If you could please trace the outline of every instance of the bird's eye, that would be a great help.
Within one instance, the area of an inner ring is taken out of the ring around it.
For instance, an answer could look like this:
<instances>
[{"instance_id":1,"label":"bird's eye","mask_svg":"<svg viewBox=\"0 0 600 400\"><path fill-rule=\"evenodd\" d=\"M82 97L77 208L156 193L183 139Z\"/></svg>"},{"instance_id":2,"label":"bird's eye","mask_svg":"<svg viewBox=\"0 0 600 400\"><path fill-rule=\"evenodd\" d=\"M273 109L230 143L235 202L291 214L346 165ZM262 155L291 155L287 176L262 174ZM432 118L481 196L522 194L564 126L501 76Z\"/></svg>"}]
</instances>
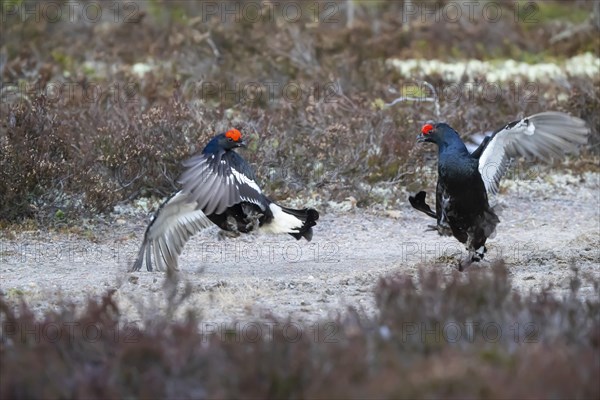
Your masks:
<instances>
[{"instance_id":1,"label":"bird's eye","mask_svg":"<svg viewBox=\"0 0 600 400\"><path fill-rule=\"evenodd\" d=\"M228 141L231 142L234 140L231 138L227 138Z\"/></svg>"}]
</instances>

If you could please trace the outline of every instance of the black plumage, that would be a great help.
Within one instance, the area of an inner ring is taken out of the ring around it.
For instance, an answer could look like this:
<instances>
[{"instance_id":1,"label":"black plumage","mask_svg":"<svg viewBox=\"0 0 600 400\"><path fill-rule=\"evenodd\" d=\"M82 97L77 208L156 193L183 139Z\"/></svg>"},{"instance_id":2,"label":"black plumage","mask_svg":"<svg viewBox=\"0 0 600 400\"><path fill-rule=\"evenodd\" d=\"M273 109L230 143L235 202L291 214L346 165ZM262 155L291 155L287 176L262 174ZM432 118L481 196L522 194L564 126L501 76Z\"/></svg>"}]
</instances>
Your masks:
<instances>
[{"instance_id":1,"label":"black plumage","mask_svg":"<svg viewBox=\"0 0 600 400\"><path fill-rule=\"evenodd\" d=\"M256 230L274 233L287 233L297 239L312 240L312 228L320 216L316 210L308 208L297 210L279 206L262 193L251 168L242 157L233 150L245 145L238 130L233 129L225 133L215 136L207 145L202 152L183 163L186 169L179 180L183 188L161 205L147 229L137 259L132 267L134 271L140 270L145 260L147 270L152 271L154 265L160 270L167 268L177 269L178 258L187 240L198 231L214 224L221 228L220 235L233 237Z\"/></svg>"},{"instance_id":2,"label":"black plumage","mask_svg":"<svg viewBox=\"0 0 600 400\"><path fill-rule=\"evenodd\" d=\"M435 228L440 235L453 236L465 245L469 253L468 257L459 264L460 270L466 264L482 259L486 250L485 243L495 232L499 219L489 203L488 196L497 194L500 181L508 168L511 157L522 156L530 157L534 156L544 161L559 157L566 153L577 151L579 145L586 143L589 131L583 120L558 112L544 112L508 124L483 139L479 147L470 153L457 132L445 123L426 124L418 138L418 142L431 142L438 145L438 179L436 191L436 209L434 213L426 202L426 193L422 191L408 198L411 205L437 221Z\"/></svg>"}]
</instances>

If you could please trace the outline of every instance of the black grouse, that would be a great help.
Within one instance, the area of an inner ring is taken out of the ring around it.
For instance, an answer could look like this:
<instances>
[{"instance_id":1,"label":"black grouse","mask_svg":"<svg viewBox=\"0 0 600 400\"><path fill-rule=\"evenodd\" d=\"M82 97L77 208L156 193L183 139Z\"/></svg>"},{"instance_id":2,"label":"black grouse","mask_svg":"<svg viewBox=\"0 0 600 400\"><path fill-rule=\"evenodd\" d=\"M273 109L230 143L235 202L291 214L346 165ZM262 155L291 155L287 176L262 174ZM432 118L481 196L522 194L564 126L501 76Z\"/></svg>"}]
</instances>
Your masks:
<instances>
[{"instance_id":1,"label":"black grouse","mask_svg":"<svg viewBox=\"0 0 600 400\"><path fill-rule=\"evenodd\" d=\"M145 260L147 271L152 271L154 264L159 271L165 268L177 269L178 259L187 240L200 230L214 224L223 230L219 232L221 238L225 236L235 237L256 230L272 233L288 233L298 240L303 237L310 242L312 238L312 229L319 217L318 211L310 208L296 210L277 205L264 195L257 184L253 171L243 158L233 150L245 145L239 130L231 129L225 133L217 135L207 144L202 153L191 158L182 164L187 168L179 179L183 189L165 201L157 211L146 231L137 259L132 268L133 272L140 270Z\"/></svg>"},{"instance_id":2,"label":"black grouse","mask_svg":"<svg viewBox=\"0 0 600 400\"><path fill-rule=\"evenodd\" d=\"M438 177L436 193L436 212L425 202L426 193L422 191L408 199L414 208L437 220L435 228L440 235L453 236L465 245L469 253L466 259L459 262L459 270L474 261L481 261L486 251L485 245L487 238L494 234L499 219L487 200L489 194L497 194L500 180L508 169L511 158L519 156L529 157L533 156L545 161L576 151L578 146L586 143L589 130L583 120L558 112L544 112L509 123L485 138L471 154L457 132L445 123L427 124L422 127L421 133L417 138L417 142L432 142L438 145Z\"/></svg>"}]
</instances>

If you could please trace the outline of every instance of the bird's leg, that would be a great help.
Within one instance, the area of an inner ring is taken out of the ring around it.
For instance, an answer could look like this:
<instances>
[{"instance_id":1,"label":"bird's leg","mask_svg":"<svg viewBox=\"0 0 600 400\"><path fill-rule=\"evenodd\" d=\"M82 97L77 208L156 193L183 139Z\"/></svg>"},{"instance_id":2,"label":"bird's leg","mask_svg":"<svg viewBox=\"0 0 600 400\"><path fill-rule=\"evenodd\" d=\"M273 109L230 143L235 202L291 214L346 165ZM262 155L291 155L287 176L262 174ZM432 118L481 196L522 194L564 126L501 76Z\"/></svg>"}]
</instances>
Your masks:
<instances>
[{"instance_id":1,"label":"bird's leg","mask_svg":"<svg viewBox=\"0 0 600 400\"><path fill-rule=\"evenodd\" d=\"M470 253L464 258L458 262L458 269L461 273L462 272L473 263L473 254L472 252L468 252Z\"/></svg>"},{"instance_id":2,"label":"bird's leg","mask_svg":"<svg viewBox=\"0 0 600 400\"><path fill-rule=\"evenodd\" d=\"M255 216L245 218L247 222L246 229L249 231L253 231L258 229L260 225L260 218L264 215L262 214L256 214Z\"/></svg>"},{"instance_id":3,"label":"bird's leg","mask_svg":"<svg viewBox=\"0 0 600 400\"><path fill-rule=\"evenodd\" d=\"M227 238L235 238L240 236L240 233L237 226L237 222L233 216L228 216L226 220L226 226L227 230L220 230L218 233L218 239L220 240L224 240Z\"/></svg>"},{"instance_id":4,"label":"bird's leg","mask_svg":"<svg viewBox=\"0 0 600 400\"><path fill-rule=\"evenodd\" d=\"M470 249L470 247L467 247L468 255L458 263L458 270L463 272L465 268L470 266L474 262L479 262L483 260L485 252L487 251L486 247L483 245L475 250Z\"/></svg>"},{"instance_id":5,"label":"bird's leg","mask_svg":"<svg viewBox=\"0 0 600 400\"><path fill-rule=\"evenodd\" d=\"M440 236L452 236L452 230L451 228L445 211L442 211L441 216L436 226L434 226L430 225L429 228L434 228L431 230L437 230ZM448 201L447 199L446 202Z\"/></svg>"},{"instance_id":6,"label":"bird's leg","mask_svg":"<svg viewBox=\"0 0 600 400\"><path fill-rule=\"evenodd\" d=\"M246 229L248 232L259 229L260 224L260 219L265 215L250 208L245 208L244 211L246 215L244 219L246 223Z\"/></svg>"},{"instance_id":7,"label":"bird's leg","mask_svg":"<svg viewBox=\"0 0 600 400\"><path fill-rule=\"evenodd\" d=\"M483 260L485 252L488 250L486 248L483 244L480 248L476 249L473 253L472 260L475 261L479 261Z\"/></svg>"},{"instance_id":8,"label":"bird's leg","mask_svg":"<svg viewBox=\"0 0 600 400\"><path fill-rule=\"evenodd\" d=\"M426 231L437 231L439 235L444 236L452 236L452 231L449 225L448 224L444 224L442 220L439 224L435 225L428 225Z\"/></svg>"},{"instance_id":9,"label":"bird's leg","mask_svg":"<svg viewBox=\"0 0 600 400\"><path fill-rule=\"evenodd\" d=\"M469 253L471 261L478 262L482 260L487 250L484 244L485 242L485 236L482 241L481 235L469 229L466 244L466 249ZM481 245L477 248L475 248L476 245Z\"/></svg>"},{"instance_id":10,"label":"bird's leg","mask_svg":"<svg viewBox=\"0 0 600 400\"><path fill-rule=\"evenodd\" d=\"M234 216L228 215L226 221L226 226L228 229L226 230L233 232L238 232L237 222Z\"/></svg>"},{"instance_id":11,"label":"bird's leg","mask_svg":"<svg viewBox=\"0 0 600 400\"><path fill-rule=\"evenodd\" d=\"M224 240L228 238L236 238L240 236L240 232L238 231L233 231L235 232L230 231L220 230L218 233L218 240Z\"/></svg>"}]
</instances>

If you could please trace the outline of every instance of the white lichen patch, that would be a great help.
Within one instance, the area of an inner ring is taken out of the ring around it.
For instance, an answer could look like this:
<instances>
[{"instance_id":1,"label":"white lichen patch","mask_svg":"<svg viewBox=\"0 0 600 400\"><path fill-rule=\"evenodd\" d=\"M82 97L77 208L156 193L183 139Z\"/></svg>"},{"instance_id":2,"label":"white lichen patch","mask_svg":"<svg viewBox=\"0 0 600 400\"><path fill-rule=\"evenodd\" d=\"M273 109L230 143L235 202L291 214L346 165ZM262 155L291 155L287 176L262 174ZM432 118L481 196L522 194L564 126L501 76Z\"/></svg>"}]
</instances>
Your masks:
<instances>
[{"instance_id":1,"label":"white lichen patch","mask_svg":"<svg viewBox=\"0 0 600 400\"><path fill-rule=\"evenodd\" d=\"M566 79L570 76L596 78L600 77L600 58L588 52L573 57L559 63L551 63L547 62L532 64L510 60L495 61L467 60L451 62L445 62L438 60L416 59L391 59L387 60L388 67L397 69L403 77L414 79L433 74L441 74L445 80L452 82L460 82L465 76L469 80L484 78L488 82L524 81L547 82Z\"/></svg>"},{"instance_id":2,"label":"white lichen patch","mask_svg":"<svg viewBox=\"0 0 600 400\"><path fill-rule=\"evenodd\" d=\"M131 71L140 78L143 78L145 74L154 70L154 67L149 64L145 63L137 63L132 66Z\"/></svg>"}]
</instances>

